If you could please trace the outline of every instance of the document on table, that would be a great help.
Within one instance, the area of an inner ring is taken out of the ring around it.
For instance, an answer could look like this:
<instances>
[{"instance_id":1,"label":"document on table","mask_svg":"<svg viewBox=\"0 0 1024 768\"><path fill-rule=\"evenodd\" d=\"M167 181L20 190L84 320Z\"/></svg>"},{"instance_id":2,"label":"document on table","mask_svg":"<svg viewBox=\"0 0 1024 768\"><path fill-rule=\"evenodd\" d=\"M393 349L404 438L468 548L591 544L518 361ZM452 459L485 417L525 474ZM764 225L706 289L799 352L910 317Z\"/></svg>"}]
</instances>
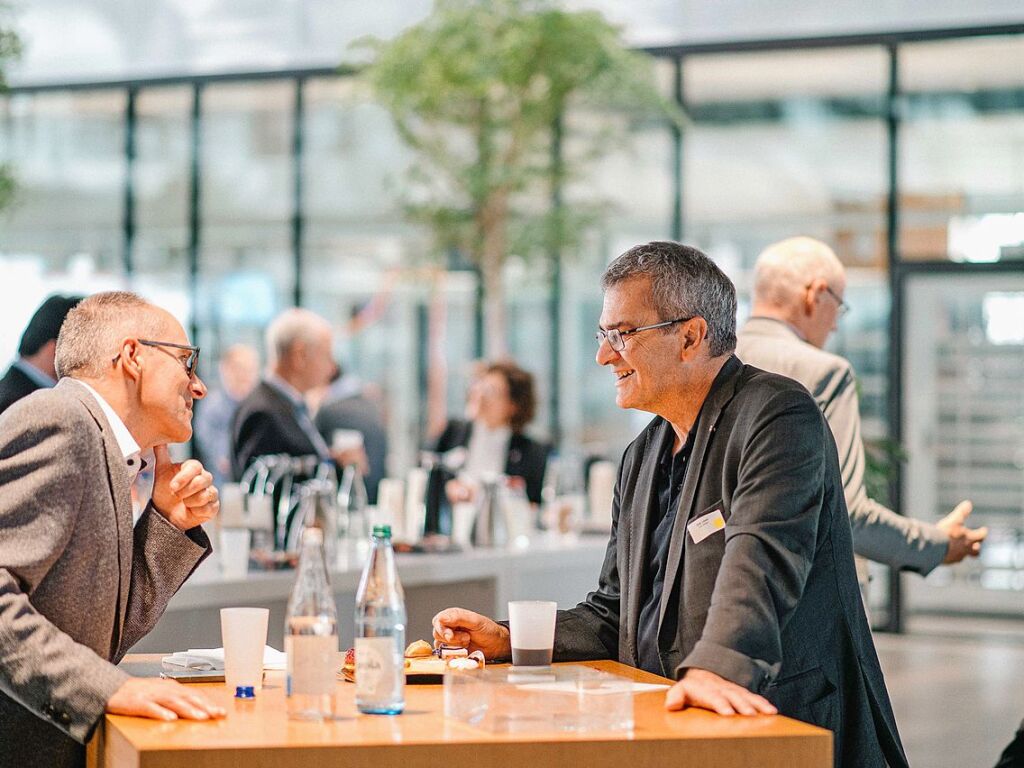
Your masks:
<instances>
[{"instance_id":1,"label":"document on table","mask_svg":"<svg viewBox=\"0 0 1024 768\"><path fill-rule=\"evenodd\" d=\"M602 682L595 684L582 684L577 681L526 683L516 685L517 689L533 692L574 693L583 693L589 695L620 694L626 691L636 694L669 689L669 685L625 681L621 683L613 682Z\"/></svg>"}]
</instances>

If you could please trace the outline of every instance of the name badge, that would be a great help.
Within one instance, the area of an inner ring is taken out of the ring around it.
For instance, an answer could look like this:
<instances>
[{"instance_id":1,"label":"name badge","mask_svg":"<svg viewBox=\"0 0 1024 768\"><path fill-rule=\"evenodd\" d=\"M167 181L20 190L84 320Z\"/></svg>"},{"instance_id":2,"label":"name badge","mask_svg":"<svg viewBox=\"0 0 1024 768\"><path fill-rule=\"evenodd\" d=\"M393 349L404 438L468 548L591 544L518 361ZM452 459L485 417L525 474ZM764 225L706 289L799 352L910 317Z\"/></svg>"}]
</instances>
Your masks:
<instances>
[{"instance_id":1,"label":"name badge","mask_svg":"<svg viewBox=\"0 0 1024 768\"><path fill-rule=\"evenodd\" d=\"M687 525L687 529L694 543L699 543L716 532L724 529L726 525L722 513L720 509L716 509L712 512L704 515L694 520Z\"/></svg>"}]
</instances>

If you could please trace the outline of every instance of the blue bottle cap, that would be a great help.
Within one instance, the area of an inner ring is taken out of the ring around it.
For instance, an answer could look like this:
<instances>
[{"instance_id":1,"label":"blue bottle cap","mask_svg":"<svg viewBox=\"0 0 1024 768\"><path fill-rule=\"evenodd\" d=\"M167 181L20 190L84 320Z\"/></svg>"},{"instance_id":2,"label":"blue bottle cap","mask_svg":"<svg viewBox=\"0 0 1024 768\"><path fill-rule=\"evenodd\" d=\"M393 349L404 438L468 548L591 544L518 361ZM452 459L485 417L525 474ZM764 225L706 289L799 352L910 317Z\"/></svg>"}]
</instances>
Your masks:
<instances>
[{"instance_id":1,"label":"blue bottle cap","mask_svg":"<svg viewBox=\"0 0 1024 768\"><path fill-rule=\"evenodd\" d=\"M236 686L235 698L250 699L255 698L254 686Z\"/></svg>"}]
</instances>

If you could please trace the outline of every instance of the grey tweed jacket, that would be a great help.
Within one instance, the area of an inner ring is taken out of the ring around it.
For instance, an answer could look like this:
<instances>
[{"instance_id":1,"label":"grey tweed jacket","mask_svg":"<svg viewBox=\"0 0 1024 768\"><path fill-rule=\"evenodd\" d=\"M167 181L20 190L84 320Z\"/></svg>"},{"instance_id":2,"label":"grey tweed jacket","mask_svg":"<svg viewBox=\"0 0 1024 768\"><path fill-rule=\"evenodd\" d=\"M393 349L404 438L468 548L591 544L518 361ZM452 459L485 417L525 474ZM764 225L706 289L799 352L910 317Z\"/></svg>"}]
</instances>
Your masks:
<instances>
[{"instance_id":1,"label":"grey tweed jacket","mask_svg":"<svg viewBox=\"0 0 1024 768\"><path fill-rule=\"evenodd\" d=\"M84 745L101 717L107 702L128 676L113 665L156 623L170 598L212 548L201 527L182 533L149 505L133 529L128 471L111 428L94 397L79 383L65 378L52 390L39 391L22 400L0 416L0 766L70 766L84 764Z\"/></svg>"},{"instance_id":2,"label":"grey tweed jacket","mask_svg":"<svg viewBox=\"0 0 1024 768\"><path fill-rule=\"evenodd\" d=\"M810 391L829 424L837 445L844 490L853 532L854 551L857 555L901 569L910 570L925 575L942 563L948 548L948 536L935 525L897 514L869 497L865 489L865 460L855 376L850 363L843 358L805 343L787 324L769 318L755 317L748 320L738 335L737 354L743 361L758 367L796 380Z\"/></svg>"}]
</instances>

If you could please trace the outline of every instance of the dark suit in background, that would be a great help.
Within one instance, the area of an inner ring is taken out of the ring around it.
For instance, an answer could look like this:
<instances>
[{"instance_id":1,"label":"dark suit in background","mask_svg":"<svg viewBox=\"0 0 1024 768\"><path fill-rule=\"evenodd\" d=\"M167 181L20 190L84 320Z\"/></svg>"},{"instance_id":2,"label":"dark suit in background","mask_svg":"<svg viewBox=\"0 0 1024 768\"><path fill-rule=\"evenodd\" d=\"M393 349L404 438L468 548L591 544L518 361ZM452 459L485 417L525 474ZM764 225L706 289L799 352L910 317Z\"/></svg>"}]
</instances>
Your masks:
<instances>
[{"instance_id":1,"label":"dark suit in background","mask_svg":"<svg viewBox=\"0 0 1024 768\"><path fill-rule=\"evenodd\" d=\"M341 429L356 430L362 434L364 448L368 464L368 474L364 477L369 505L377 504L377 492L379 483L386 475L387 435L380 408L376 402L361 394L355 394L325 402L317 412L314 423L327 444L331 444L334 431Z\"/></svg>"},{"instance_id":2,"label":"dark suit in background","mask_svg":"<svg viewBox=\"0 0 1024 768\"><path fill-rule=\"evenodd\" d=\"M318 455L318 450L307 430L314 429L311 422L305 431L299 421L300 415L295 404L274 386L262 380L251 393L239 404L232 423L231 459L233 477L237 481L256 457L271 454L288 454L294 456Z\"/></svg>"},{"instance_id":3,"label":"dark suit in background","mask_svg":"<svg viewBox=\"0 0 1024 768\"><path fill-rule=\"evenodd\" d=\"M156 623L170 598L212 548L201 527L182 533L149 505L133 528L129 473L114 433L97 401L84 386L65 378L54 389L41 391L19 402L0 417L0 603L0 766L52 768L84 765L84 744L104 712L108 700L129 677L113 665Z\"/></svg>"},{"instance_id":4,"label":"dark suit in background","mask_svg":"<svg viewBox=\"0 0 1024 768\"><path fill-rule=\"evenodd\" d=\"M505 475L512 477L521 477L525 481L527 498L533 503L539 504L541 500L543 483L549 449L547 444L536 441L521 433L513 433L510 438L505 467ZM472 421L450 420L433 447L434 452L443 453L455 448L468 446L473 428Z\"/></svg>"},{"instance_id":5,"label":"dark suit in background","mask_svg":"<svg viewBox=\"0 0 1024 768\"><path fill-rule=\"evenodd\" d=\"M0 413L4 412L15 402L41 388L41 385L34 381L16 366L12 365L0 381Z\"/></svg>"},{"instance_id":6,"label":"dark suit in background","mask_svg":"<svg viewBox=\"0 0 1024 768\"><path fill-rule=\"evenodd\" d=\"M906 760L862 605L854 567L851 536L834 440L812 397L796 382L744 365L733 356L720 371L692 429L692 451L669 543L656 635L663 674L678 679L690 666L707 670L768 698L783 714L833 730L836 767L906 766ZM672 440L671 425L659 417L625 450L616 486L612 531L597 590L574 609L558 612L554 656L564 660L610 658L637 667L639 662L637 633L642 605L651 522L658 505L655 478L663 441ZM686 524L718 511L723 515L726 527L695 544Z\"/></svg>"}]
</instances>

